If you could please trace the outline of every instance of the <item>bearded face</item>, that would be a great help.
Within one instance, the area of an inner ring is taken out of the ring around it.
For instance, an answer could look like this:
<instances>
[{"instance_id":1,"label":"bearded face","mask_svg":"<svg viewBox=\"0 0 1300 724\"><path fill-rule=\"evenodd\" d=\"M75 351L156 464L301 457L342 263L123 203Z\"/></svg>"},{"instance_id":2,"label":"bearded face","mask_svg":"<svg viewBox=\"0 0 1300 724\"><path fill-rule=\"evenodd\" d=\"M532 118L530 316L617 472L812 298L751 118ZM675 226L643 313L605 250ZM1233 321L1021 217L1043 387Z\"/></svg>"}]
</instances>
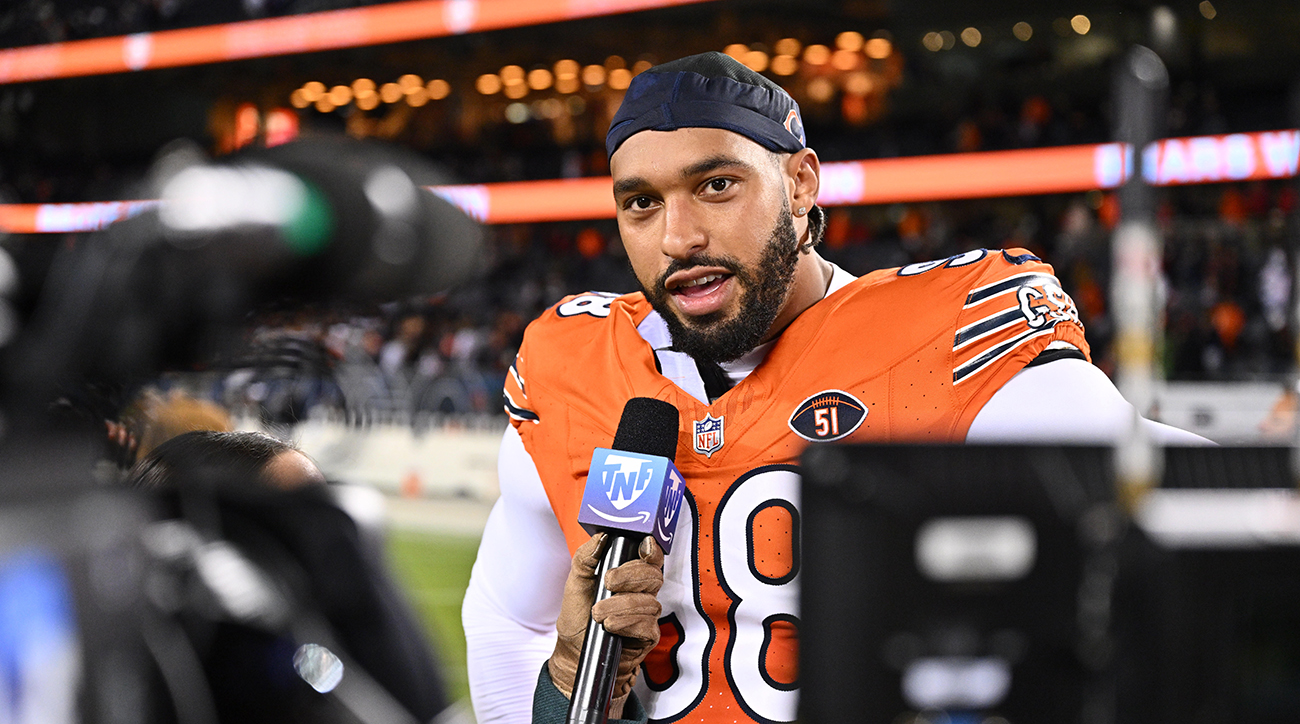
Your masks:
<instances>
[{"instance_id":1,"label":"bearded face","mask_svg":"<svg viewBox=\"0 0 1300 724\"><path fill-rule=\"evenodd\" d=\"M674 259L651 286L642 290L655 310L664 318L672 337L674 348L701 362L727 362L737 359L757 347L768 333L789 296L799 255L797 234L789 208L785 204L768 236L761 255L756 263L746 266L733 256L724 256L703 252L686 259ZM738 289L737 304L694 317L680 313L669 301L668 279L677 273L705 267L726 269Z\"/></svg>"},{"instance_id":2,"label":"bearded face","mask_svg":"<svg viewBox=\"0 0 1300 724\"><path fill-rule=\"evenodd\" d=\"M816 257L800 250L801 221L792 217L792 198L816 187L816 159L811 152L789 155L774 153L742 135L724 129L691 127L668 131L644 130L628 138L610 160L618 224L624 247L644 294L668 325L675 348L704 363L736 360L769 339L825 293L826 277L818 269Z\"/></svg>"}]
</instances>

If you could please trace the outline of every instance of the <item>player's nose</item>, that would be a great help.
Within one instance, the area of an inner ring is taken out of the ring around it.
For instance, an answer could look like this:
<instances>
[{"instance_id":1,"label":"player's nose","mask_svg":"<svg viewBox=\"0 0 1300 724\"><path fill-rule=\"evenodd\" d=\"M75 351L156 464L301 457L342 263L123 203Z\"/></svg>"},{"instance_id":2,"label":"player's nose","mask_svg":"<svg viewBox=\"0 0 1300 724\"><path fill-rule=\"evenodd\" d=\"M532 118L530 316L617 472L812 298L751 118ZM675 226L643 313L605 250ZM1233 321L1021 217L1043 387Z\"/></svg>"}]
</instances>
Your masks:
<instances>
[{"instance_id":1,"label":"player's nose","mask_svg":"<svg viewBox=\"0 0 1300 724\"><path fill-rule=\"evenodd\" d=\"M686 259L707 247L709 236L701 214L693 206L689 201L670 199L664 205L664 222L661 248L663 255L676 259Z\"/></svg>"}]
</instances>

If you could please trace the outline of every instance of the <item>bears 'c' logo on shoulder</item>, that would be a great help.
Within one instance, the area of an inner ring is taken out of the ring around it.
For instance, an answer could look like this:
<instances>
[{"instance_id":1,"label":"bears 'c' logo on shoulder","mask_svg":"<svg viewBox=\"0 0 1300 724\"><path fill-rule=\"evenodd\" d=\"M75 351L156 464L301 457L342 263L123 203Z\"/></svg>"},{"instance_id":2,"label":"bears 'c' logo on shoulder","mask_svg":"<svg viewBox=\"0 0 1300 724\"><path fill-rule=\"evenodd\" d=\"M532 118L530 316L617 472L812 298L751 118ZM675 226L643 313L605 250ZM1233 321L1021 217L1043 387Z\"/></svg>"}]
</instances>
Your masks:
<instances>
[{"instance_id":1,"label":"bears 'c' logo on shoulder","mask_svg":"<svg viewBox=\"0 0 1300 724\"><path fill-rule=\"evenodd\" d=\"M788 422L790 428L799 436L813 442L833 441L846 437L856 430L862 423L869 411L861 401L848 393L838 390L827 390L808 397L795 409Z\"/></svg>"}]
</instances>

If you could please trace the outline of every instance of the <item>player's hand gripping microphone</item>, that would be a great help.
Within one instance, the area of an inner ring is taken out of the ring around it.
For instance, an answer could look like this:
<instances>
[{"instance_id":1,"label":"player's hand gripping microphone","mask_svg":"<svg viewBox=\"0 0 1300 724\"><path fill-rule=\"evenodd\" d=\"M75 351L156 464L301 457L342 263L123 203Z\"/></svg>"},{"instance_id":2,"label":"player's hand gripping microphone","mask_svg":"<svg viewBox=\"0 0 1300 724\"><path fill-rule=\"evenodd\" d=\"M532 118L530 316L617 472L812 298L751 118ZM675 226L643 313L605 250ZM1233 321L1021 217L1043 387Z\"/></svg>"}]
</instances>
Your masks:
<instances>
[{"instance_id":1,"label":"player's hand gripping microphone","mask_svg":"<svg viewBox=\"0 0 1300 724\"><path fill-rule=\"evenodd\" d=\"M671 404L650 398L633 398L624 408L612 449L595 449L578 521L595 536L575 554L557 629L559 640L549 663L553 683L570 696L568 724L598 724L620 715L641 661L658 642L659 604L654 597L662 583L663 554L671 549L685 484L674 465L680 414Z\"/></svg>"}]
</instances>

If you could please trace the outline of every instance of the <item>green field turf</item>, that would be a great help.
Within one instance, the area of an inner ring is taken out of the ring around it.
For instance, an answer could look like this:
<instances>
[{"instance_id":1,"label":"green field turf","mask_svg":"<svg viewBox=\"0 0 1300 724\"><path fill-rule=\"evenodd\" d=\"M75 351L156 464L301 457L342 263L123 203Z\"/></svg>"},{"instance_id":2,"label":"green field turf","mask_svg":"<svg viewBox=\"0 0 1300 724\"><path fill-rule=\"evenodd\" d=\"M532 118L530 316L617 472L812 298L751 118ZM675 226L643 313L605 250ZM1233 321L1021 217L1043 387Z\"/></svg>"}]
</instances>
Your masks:
<instances>
[{"instance_id":1,"label":"green field turf","mask_svg":"<svg viewBox=\"0 0 1300 724\"><path fill-rule=\"evenodd\" d=\"M388 553L395 577L407 593L410 601L417 611L442 662L449 695L454 700L468 700L465 642L461 621L461 605L479 543L478 538L390 529L388 536Z\"/></svg>"}]
</instances>

